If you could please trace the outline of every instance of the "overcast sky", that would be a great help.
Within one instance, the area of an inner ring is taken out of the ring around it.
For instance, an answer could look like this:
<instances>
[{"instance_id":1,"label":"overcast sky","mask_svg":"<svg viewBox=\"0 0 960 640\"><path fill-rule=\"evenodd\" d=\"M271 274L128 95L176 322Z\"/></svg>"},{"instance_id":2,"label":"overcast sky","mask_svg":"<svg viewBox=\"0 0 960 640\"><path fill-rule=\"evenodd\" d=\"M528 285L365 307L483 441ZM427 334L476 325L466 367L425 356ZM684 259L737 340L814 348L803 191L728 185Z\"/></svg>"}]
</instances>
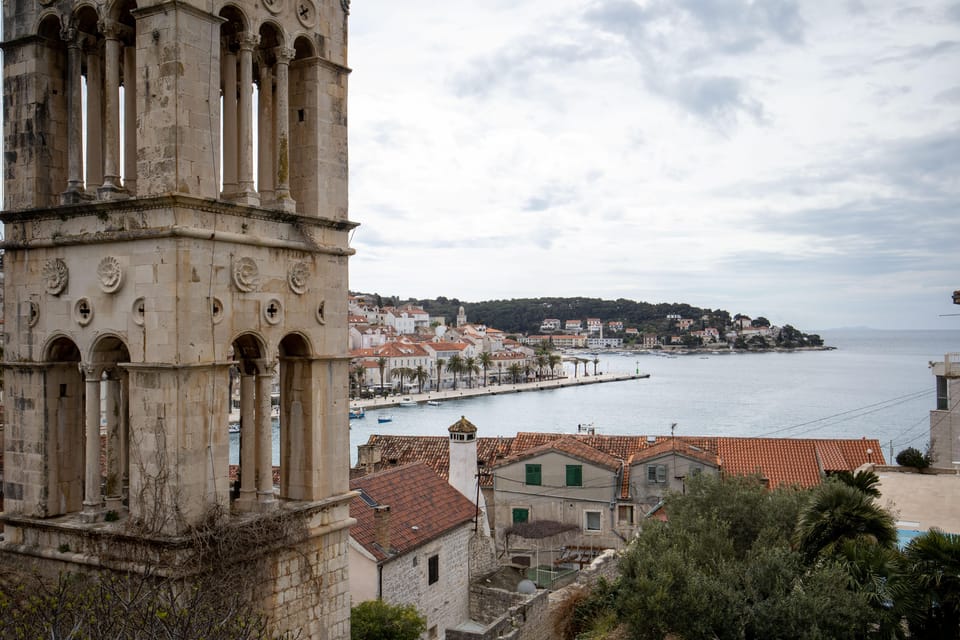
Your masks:
<instances>
[{"instance_id":1,"label":"overcast sky","mask_svg":"<svg viewBox=\"0 0 960 640\"><path fill-rule=\"evenodd\" d=\"M352 238L351 289L404 296L459 298L464 301L541 296L584 296L686 303L764 317L804 329L861 326L884 328L960 328L950 297L960 279L960 2L742 2L737 0L456 0L435 2L353 1L350 19L350 218L362 224Z\"/></svg>"}]
</instances>

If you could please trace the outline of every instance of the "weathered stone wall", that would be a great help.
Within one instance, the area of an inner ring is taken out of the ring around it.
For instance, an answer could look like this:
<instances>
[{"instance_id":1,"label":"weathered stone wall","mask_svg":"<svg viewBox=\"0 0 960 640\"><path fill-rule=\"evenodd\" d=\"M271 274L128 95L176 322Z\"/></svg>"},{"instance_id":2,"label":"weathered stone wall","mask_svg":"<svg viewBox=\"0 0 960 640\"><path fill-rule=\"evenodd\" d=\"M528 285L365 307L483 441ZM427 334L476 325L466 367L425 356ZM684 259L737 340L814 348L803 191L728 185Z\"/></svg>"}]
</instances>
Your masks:
<instances>
[{"instance_id":1,"label":"weathered stone wall","mask_svg":"<svg viewBox=\"0 0 960 640\"><path fill-rule=\"evenodd\" d=\"M455 626L467 618L469 613L469 556L466 551L472 531L472 524L466 524L383 566L382 587L383 600L392 604L414 604L427 620L428 629L436 626L439 635L446 628ZM428 571L429 557L439 555L439 580L433 584L428 584Z\"/></svg>"},{"instance_id":2,"label":"weathered stone wall","mask_svg":"<svg viewBox=\"0 0 960 640\"><path fill-rule=\"evenodd\" d=\"M548 592L544 590L531 595L526 595L490 588L475 584L471 588L471 618L488 626L483 632L447 629L446 640L549 640L554 637L549 626L549 613Z\"/></svg>"}]
</instances>

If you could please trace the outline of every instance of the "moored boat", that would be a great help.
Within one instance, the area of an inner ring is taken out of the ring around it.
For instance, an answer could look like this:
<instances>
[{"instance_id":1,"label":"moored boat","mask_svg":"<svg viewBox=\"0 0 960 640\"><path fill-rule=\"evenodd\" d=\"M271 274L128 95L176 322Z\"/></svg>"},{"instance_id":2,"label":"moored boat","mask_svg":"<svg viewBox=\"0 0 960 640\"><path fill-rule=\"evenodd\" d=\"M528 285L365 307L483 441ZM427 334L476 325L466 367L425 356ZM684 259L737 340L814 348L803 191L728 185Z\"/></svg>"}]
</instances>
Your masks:
<instances>
[{"instance_id":1,"label":"moored boat","mask_svg":"<svg viewBox=\"0 0 960 640\"><path fill-rule=\"evenodd\" d=\"M398 404L398 406L407 408L412 407L416 407L417 403L409 396L404 396Z\"/></svg>"},{"instance_id":2,"label":"moored boat","mask_svg":"<svg viewBox=\"0 0 960 640\"><path fill-rule=\"evenodd\" d=\"M349 419L357 419L365 417L365 411L363 407L355 407L349 409Z\"/></svg>"},{"instance_id":3,"label":"moored boat","mask_svg":"<svg viewBox=\"0 0 960 640\"><path fill-rule=\"evenodd\" d=\"M381 415L377 417L377 422L380 423L385 423L392 422L392 418L393 419L391 415Z\"/></svg>"}]
</instances>

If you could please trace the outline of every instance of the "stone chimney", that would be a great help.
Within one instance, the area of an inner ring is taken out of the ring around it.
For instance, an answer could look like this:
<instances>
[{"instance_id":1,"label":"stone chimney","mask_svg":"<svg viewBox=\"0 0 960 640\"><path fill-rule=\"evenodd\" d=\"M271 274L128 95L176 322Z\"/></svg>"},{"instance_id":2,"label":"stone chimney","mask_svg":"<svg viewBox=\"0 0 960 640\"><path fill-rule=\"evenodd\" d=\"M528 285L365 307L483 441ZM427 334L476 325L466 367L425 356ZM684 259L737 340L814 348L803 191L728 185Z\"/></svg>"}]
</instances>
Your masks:
<instances>
[{"instance_id":1,"label":"stone chimney","mask_svg":"<svg viewBox=\"0 0 960 640\"><path fill-rule=\"evenodd\" d=\"M364 468L366 474L373 473L377 464L381 463L382 457L382 450L380 446L376 444L363 444L357 446L358 454L358 464Z\"/></svg>"},{"instance_id":2,"label":"stone chimney","mask_svg":"<svg viewBox=\"0 0 960 640\"><path fill-rule=\"evenodd\" d=\"M374 527L375 543L380 546L385 553L390 553L390 520L391 522L389 505L379 505L374 507Z\"/></svg>"},{"instance_id":3,"label":"stone chimney","mask_svg":"<svg viewBox=\"0 0 960 640\"><path fill-rule=\"evenodd\" d=\"M448 480L450 484L477 506L480 519L480 525L485 535L489 535L490 530L487 518L485 500L483 494L479 489L479 480L477 459L478 451L476 436L477 428L468 420L463 415L460 420L449 427L449 465Z\"/></svg>"}]
</instances>

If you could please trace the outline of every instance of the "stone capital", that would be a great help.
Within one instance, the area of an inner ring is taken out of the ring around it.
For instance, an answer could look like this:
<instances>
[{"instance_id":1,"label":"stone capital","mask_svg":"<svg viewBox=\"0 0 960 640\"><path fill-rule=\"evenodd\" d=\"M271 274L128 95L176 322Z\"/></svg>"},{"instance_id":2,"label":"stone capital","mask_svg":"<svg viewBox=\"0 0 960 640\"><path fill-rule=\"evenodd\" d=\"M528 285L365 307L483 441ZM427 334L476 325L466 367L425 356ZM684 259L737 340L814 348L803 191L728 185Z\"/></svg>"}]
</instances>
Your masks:
<instances>
[{"instance_id":1,"label":"stone capital","mask_svg":"<svg viewBox=\"0 0 960 640\"><path fill-rule=\"evenodd\" d=\"M273 49L273 52L276 58L277 64L289 64L290 61L294 59L296 53L295 49L281 46Z\"/></svg>"},{"instance_id":2,"label":"stone capital","mask_svg":"<svg viewBox=\"0 0 960 640\"><path fill-rule=\"evenodd\" d=\"M79 363L79 370L86 382L100 382L102 370L101 367L86 363Z\"/></svg>"},{"instance_id":3,"label":"stone capital","mask_svg":"<svg viewBox=\"0 0 960 640\"><path fill-rule=\"evenodd\" d=\"M260 44L260 35L248 32L243 33L238 35L237 41L241 51L251 51Z\"/></svg>"}]
</instances>

